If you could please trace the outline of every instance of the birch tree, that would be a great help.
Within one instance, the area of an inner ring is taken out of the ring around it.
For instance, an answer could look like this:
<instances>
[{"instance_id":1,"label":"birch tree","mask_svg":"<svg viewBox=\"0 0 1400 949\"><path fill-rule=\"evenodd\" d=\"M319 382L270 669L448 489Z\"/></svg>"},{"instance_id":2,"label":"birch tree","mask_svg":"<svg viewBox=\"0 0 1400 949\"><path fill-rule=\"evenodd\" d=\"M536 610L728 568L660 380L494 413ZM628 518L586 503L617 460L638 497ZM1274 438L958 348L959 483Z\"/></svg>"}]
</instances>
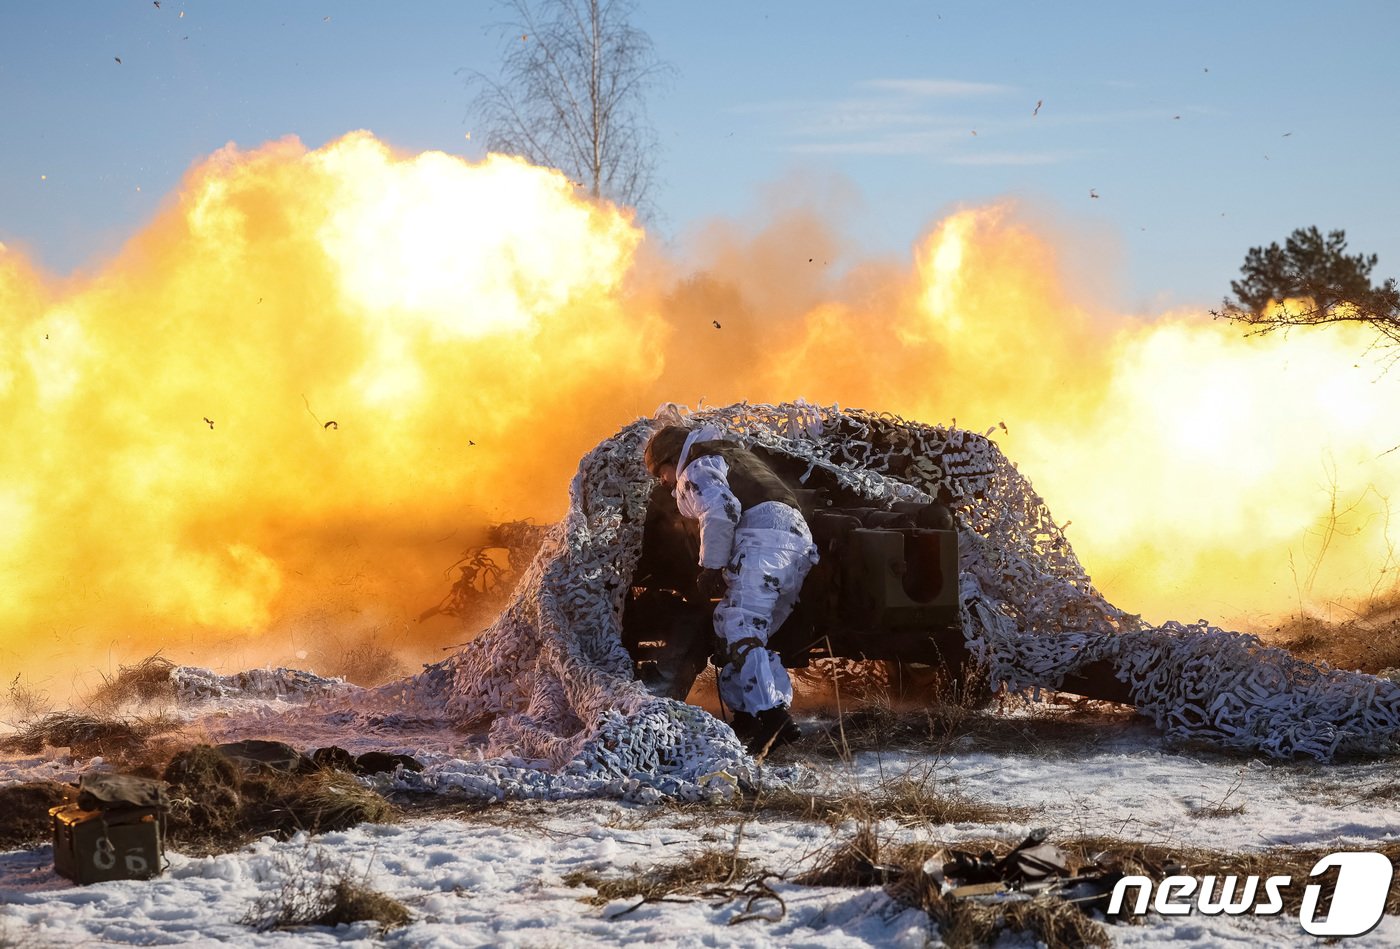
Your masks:
<instances>
[{"instance_id":1,"label":"birch tree","mask_svg":"<svg viewBox=\"0 0 1400 949\"><path fill-rule=\"evenodd\" d=\"M487 149L519 155L536 164L558 168L594 196L644 210L654 180L657 148L655 132L647 117L646 94L669 74L669 67L656 59L649 35L631 25L632 0L507 0L512 22L506 24L506 44L499 77L471 71L469 82L477 88L475 111L486 132Z\"/></svg>"}]
</instances>

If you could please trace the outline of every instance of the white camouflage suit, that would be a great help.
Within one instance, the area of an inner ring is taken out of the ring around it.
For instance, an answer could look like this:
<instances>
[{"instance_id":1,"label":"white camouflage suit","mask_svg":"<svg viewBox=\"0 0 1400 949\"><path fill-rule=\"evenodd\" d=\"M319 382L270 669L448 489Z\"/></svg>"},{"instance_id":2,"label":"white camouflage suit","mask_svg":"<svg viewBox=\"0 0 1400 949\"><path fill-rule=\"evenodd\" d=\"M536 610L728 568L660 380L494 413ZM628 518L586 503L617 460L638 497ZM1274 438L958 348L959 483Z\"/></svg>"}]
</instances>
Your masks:
<instances>
[{"instance_id":1,"label":"white camouflage suit","mask_svg":"<svg viewBox=\"0 0 1400 949\"><path fill-rule=\"evenodd\" d=\"M700 566L724 569L728 589L715 611L715 630L728 646L731 661L720 668L718 676L720 698L733 710L753 714L780 705L790 705L792 697L791 681L777 654L762 647L792 612L805 576L818 560L818 551L801 512L780 501L766 501L744 510L729 486L729 464L720 456L706 454L692 460L678 472L675 495L681 515L700 521Z\"/></svg>"}]
</instances>

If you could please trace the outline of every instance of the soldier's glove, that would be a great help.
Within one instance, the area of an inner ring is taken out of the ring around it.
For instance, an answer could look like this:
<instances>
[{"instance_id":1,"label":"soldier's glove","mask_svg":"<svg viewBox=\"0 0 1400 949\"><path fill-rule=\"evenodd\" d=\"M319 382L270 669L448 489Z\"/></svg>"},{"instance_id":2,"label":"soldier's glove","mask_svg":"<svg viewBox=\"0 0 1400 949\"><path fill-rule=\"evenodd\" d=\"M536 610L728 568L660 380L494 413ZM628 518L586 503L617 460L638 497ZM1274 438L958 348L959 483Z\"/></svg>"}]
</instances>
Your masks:
<instances>
[{"instance_id":1,"label":"soldier's glove","mask_svg":"<svg viewBox=\"0 0 1400 949\"><path fill-rule=\"evenodd\" d=\"M722 597L727 589L727 583L722 568L704 568L698 574L696 584L697 591L702 599L709 600Z\"/></svg>"}]
</instances>

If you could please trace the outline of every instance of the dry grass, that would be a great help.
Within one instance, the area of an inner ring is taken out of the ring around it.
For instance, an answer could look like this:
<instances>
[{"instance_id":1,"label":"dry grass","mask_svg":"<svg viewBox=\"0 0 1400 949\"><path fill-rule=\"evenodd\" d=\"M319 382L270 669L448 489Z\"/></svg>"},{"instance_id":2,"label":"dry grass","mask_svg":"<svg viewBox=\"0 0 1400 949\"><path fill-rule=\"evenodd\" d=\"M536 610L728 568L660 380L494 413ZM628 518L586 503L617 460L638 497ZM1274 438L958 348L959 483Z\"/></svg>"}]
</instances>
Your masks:
<instances>
[{"instance_id":1,"label":"dry grass","mask_svg":"<svg viewBox=\"0 0 1400 949\"><path fill-rule=\"evenodd\" d=\"M974 823L987 824L1023 822L1035 812L1029 807L985 803L974 800L958 792L939 785L929 773L922 776L892 778L882 782L873 791L855 790L834 794L806 793L784 788L761 792L751 801L753 811L793 819L821 821L833 826L845 822L871 823L888 820L907 826L917 826Z\"/></svg>"},{"instance_id":2,"label":"dry grass","mask_svg":"<svg viewBox=\"0 0 1400 949\"><path fill-rule=\"evenodd\" d=\"M25 681L22 674L18 674L11 680L6 693L6 703L16 714L20 721L29 720L44 715L53 708L48 694Z\"/></svg>"},{"instance_id":3,"label":"dry grass","mask_svg":"<svg viewBox=\"0 0 1400 949\"><path fill-rule=\"evenodd\" d=\"M915 751L935 755L970 749L990 753L1030 753L1045 757L1080 754L1134 727L1144 727L1144 721L1134 710L1108 703L1080 700L1039 706L1034 716L1013 716L969 702L935 701L924 707L896 708L884 701L871 702L840 715L783 757L815 756L847 761L857 754L896 750Z\"/></svg>"},{"instance_id":4,"label":"dry grass","mask_svg":"<svg viewBox=\"0 0 1400 949\"><path fill-rule=\"evenodd\" d=\"M209 746L197 746L174 756L162 775L170 785L171 809L168 822L170 843L182 852L204 855L230 851L267 833L284 840L300 830L313 834L345 829L367 822L387 822L397 819L399 812L392 804L348 775L330 770L304 775L295 775L264 769L256 773L246 773L233 762Z\"/></svg>"},{"instance_id":5,"label":"dry grass","mask_svg":"<svg viewBox=\"0 0 1400 949\"><path fill-rule=\"evenodd\" d=\"M157 653L132 666L120 666L116 677L103 676L103 683L88 698L89 707L110 712L132 702L173 701L176 696L175 686L170 677L175 664Z\"/></svg>"},{"instance_id":6,"label":"dry grass","mask_svg":"<svg viewBox=\"0 0 1400 949\"><path fill-rule=\"evenodd\" d=\"M340 677L353 684L365 687L372 687L404 676L407 670L403 662L392 648L381 640L375 632L352 641L345 641L333 636L331 642L312 657L311 665L323 675Z\"/></svg>"},{"instance_id":7,"label":"dry grass","mask_svg":"<svg viewBox=\"0 0 1400 949\"><path fill-rule=\"evenodd\" d=\"M1392 778L1371 783L1358 788L1354 787L1336 788L1332 795L1337 805L1342 807L1361 802L1383 802L1392 803L1400 801L1400 782Z\"/></svg>"},{"instance_id":8,"label":"dry grass","mask_svg":"<svg viewBox=\"0 0 1400 949\"><path fill-rule=\"evenodd\" d=\"M988 903L956 898L942 894L936 885L925 878L911 892L910 904L923 909L937 926L943 944L952 949L992 945L1006 931L1028 933L1047 949L1079 949L1083 947L1107 947L1112 944L1105 927L1072 905L1049 895L1040 895L1031 899Z\"/></svg>"},{"instance_id":9,"label":"dry grass","mask_svg":"<svg viewBox=\"0 0 1400 949\"><path fill-rule=\"evenodd\" d=\"M251 774L207 744L177 752L160 770L158 754L132 757L126 770L154 777L159 775L168 785L167 841L178 851L196 856L230 852L266 834L285 839L300 831L315 834L346 829L365 822L378 823L396 821L401 813L394 805L347 774L330 770L298 775L264 769ZM72 787L50 781L0 788L0 847L29 847L49 840L51 827L47 808L66 802Z\"/></svg>"},{"instance_id":10,"label":"dry grass","mask_svg":"<svg viewBox=\"0 0 1400 949\"><path fill-rule=\"evenodd\" d=\"M306 852L299 862L284 857L279 867L281 881L277 890L256 899L242 918L241 923L262 932L293 929L308 926L334 926L364 921L374 922L379 932L408 923L411 917L407 907L399 901L369 887L366 878L356 878L347 867L337 865L322 851Z\"/></svg>"},{"instance_id":11,"label":"dry grass","mask_svg":"<svg viewBox=\"0 0 1400 949\"><path fill-rule=\"evenodd\" d=\"M1003 932L1026 932L1050 949L1109 946L1107 930L1077 907L1047 894L1033 898L986 903L942 894L940 886L922 871L926 861L948 855L946 846L934 843L890 845L882 841L870 825L861 825L851 839L830 849L817 863L792 881L803 885L864 887L883 884L893 899L924 910L938 929L942 942L947 946L964 947L991 945ZM992 840L985 849L1005 853L1012 845Z\"/></svg>"},{"instance_id":12,"label":"dry grass","mask_svg":"<svg viewBox=\"0 0 1400 949\"><path fill-rule=\"evenodd\" d=\"M922 869L927 861L946 862L953 846L937 842L890 844L881 840L869 824L862 824L849 839L820 855L814 865L792 880L798 884L828 886L867 886L883 884L894 899L925 910L948 946L978 946L991 944L1004 932L1024 932L1052 949L1110 945L1107 930L1080 909L1047 893L1030 898L988 902L948 896ZM1296 884L1307 879L1314 864L1334 848L1284 848L1248 853L1187 847L1172 847L1104 836L1093 836L1051 841L1065 852L1071 872L1110 871L1162 879L1171 872L1197 876L1288 876L1296 883L1282 891L1285 914L1298 914L1305 887ZM1003 856L1014 846L1013 842L985 839L958 841L958 850ZM1400 841L1375 846L1395 864L1400 863ZM1400 888L1393 888L1385 908L1387 914L1400 915ZM1336 879L1335 873L1318 878L1324 887L1324 906Z\"/></svg>"},{"instance_id":13,"label":"dry grass","mask_svg":"<svg viewBox=\"0 0 1400 949\"><path fill-rule=\"evenodd\" d=\"M1248 810L1244 801L1237 797L1243 784L1243 772L1240 777L1230 786L1218 800L1202 802L1188 807L1188 813L1193 817L1200 819L1215 819L1238 816Z\"/></svg>"},{"instance_id":14,"label":"dry grass","mask_svg":"<svg viewBox=\"0 0 1400 949\"><path fill-rule=\"evenodd\" d=\"M101 717L67 712L50 714L22 725L17 732L0 740L0 751L11 753L38 754L45 748L69 748L74 755L89 757L100 755L120 762L133 763L143 756L154 737L172 732L181 727L179 722L166 716L124 718L120 717Z\"/></svg>"},{"instance_id":15,"label":"dry grass","mask_svg":"<svg viewBox=\"0 0 1400 949\"><path fill-rule=\"evenodd\" d=\"M1354 610L1339 606L1347 615L1336 621L1305 615L1295 615L1261 637L1270 643L1287 649L1300 658L1315 662L1324 661L1337 668L1358 670L1375 674L1400 668L1400 589L1373 598Z\"/></svg>"},{"instance_id":16,"label":"dry grass","mask_svg":"<svg viewBox=\"0 0 1400 949\"><path fill-rule=\"evenodd\" d=\"M162 776L169 785L171 808L167 822L167 836L171 844L182 852L201 855L225 852L238 848L251 837L242 817L241 775L235 764L210 746L200 745L176 754L167 765Z\"/></svg>"},{"instance_id":17,"label":"dry grass","mask_svg":"<svg viewBox=\"0 0 1400 949\"><path fill-rule=\"evenodd\" d=\"M677 863L657 865L626 876L606 876L595 870L577 870L564 876L563 881L567 886L587 886L597 891L582 900L594 905L604 905L617 899L640 896L643 902L658 902L677 894L698 895L709 888L729 886L757 871L756 861L738 855L735 847L705 849L689 855Z\"/></svg>"},{"instance_id":18,"label":"dry grass","mask_svg":"<svg viewBox=\"0 0 1400 949\"><path fill-rule=\"evenodd\" d=\"M841 713L852 708L877 707L902 710L931 710L935 716L955 719L988 706L994 698L984 671L972 669L962 678L953 677L946 668L910 663L867 661L839 658L815 661L805 668L791 670L798 705L806 710Z\"/></svg>"},{"instance_id":19,"label":"dry grass","mask_svg":"<svg viewBox=\"0 0 1400 949\"><path fill-rule=\"evenodd\" d=\"M352 776L339 772L327 770L270 782L273 790L267 799L274 809L272 814L278 818L276 829L286 836L301 830L314 834L346 829L365 823L380 823L394 820L399 812L385 798L361 784Z\"/></svg>"},{"instance_id":20,"label":"dry grass","mask_svg":"<svg viewBox=\"0 0 1400 949\"><path fill-rule=\"evenodd\" d=\"M854 836L847 842L837 845L821 858L816 865L793 878L793 882L809 886L863 887L887 883L904 871L900 868L881 863L882 846L872 826L865 824L858 828Z\"/></svg>"}]
</instances>

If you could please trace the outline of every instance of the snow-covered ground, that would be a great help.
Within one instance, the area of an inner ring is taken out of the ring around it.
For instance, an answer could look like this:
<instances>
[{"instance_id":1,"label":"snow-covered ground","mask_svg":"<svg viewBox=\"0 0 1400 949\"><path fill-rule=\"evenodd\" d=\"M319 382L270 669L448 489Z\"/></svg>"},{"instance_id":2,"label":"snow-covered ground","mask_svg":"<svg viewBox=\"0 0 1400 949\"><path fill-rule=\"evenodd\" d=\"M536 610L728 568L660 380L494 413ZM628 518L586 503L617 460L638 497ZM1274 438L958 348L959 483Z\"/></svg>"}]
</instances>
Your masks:
<instances>
[{"instance_id":1,"label":"snow-covered ground","mask_svg":"<svg viewBox=\"0 0 1400 949\"><path fill-rule=\"evenodd\" d=\"M517 802L451 817L433 816L280 842L266 838L235 852L202 859L168 851L169 869L157 879L74 886L54 872L50 847L0 854L0 946L212 945L583 946L646 943L658 946L938 946L938 934L921 911L903 906L879 888L804 887L789 881L855 832L854 828L719 808L703 810L591 800ZM906 826L887 820L876 829L888 840L953 842L992 837L1012 842L1036 826L1062 837L1097 834L1168 846L1252 851L1287 845L1365 851L1394 839L1400 820L1395 784L1394 761L1323 765L1287 764L1168 747L1145 722L1108 719L1085 729L1085 741L992 752L963 739L932 753L896 749L856 754L848 760L797 750L781 760L810 770L804 777L823 790L860 789L876 792L893 778L909 775L978 802L1027 808L1013 823ZM621 897L601 906L587 900L596 891L564 880L573 871L620 875L733 844L740 824L739 853L787 879L769 881L783 902L716 897L645 903ZM408 905L412 922L379 935L369 923L260 933L242 921L258 900L283 889L309 866L341 871ZM1286 913L1272 918L1149 915L1144 925L1108 927L1116 947L1310 945L1319 942ZM70 780L100 764L59 753L0 760L0 786L43 778ZM1349 946L1400 946L1400 919L1386 916L1373 932L1344 942ZM1003 945L1032 945L1026 936L1008 936ZM745 908L764 918L737 921Z\"/></svg>"}]
</instances>

